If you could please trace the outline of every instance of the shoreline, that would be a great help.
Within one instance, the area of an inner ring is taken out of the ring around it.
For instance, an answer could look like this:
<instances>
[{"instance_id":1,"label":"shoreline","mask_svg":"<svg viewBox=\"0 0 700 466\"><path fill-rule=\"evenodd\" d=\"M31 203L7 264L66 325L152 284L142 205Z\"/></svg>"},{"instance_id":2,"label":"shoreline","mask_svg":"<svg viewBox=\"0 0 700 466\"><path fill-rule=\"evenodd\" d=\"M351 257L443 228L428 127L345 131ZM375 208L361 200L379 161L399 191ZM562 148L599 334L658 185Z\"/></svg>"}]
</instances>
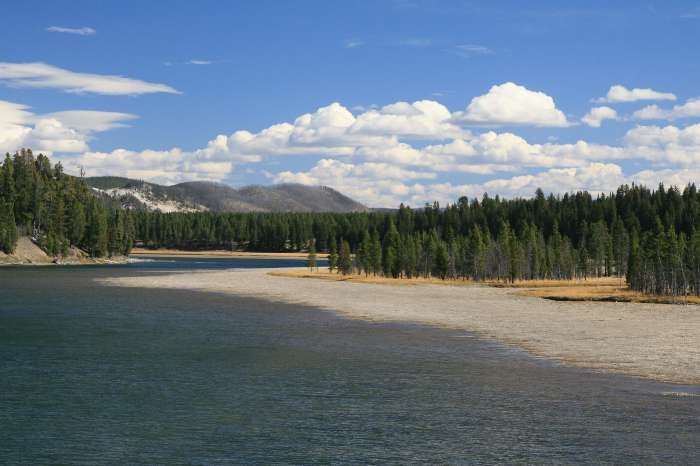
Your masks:
<instances>
[{"instance_id":1,"label":"shoreline","mask_svg":"<svg viewBox=\"0 0 700 466\"><path fill-rule=\"evenodd\" d=\"M612 302L696 305L700 304L700 296L674 296L648 295L628 289L622 278L616 277L605 277L569 280L523 280L512 283L501 281L486 281L480 282L469 280L442 280L438 278L425 278L421 277L405 278L394 278L381 276L365 275L356 273L345 275L330 272L326 269L311 271L307 269L281 269L269 272L273 276L331 281L344 281L348 282L397 286L435 285L440 286L472 286L477 285L508 289L514 289L521 295L556 301L589 302Z\"/></svg>"},{"instance_id":2,"label":"shoreline","mask_svg":"<svg viewBox=\"0 0 700 466\"><path fill-rule=\"evenodd\" d=\"M154 276L118 277L97 280L104 285L143 288L175 289L238 295L328 310L349 318L371 321L400 321L468 331L480 336L518 347L535 356L572 366L682 384L700 384L700 309L694 306L629 303L552 301L519 294L518 290L479 285L445 286L428 284L419 286L391 286L345 281L311 280L270 275L280 269L231 269L224 271L200 271Z\"/></svg>"},{"instance_id":3,"label":"shoreline","mask_svg":"<svg viewBox=\"0 0 700 466\"><path fill-rule=\"evenodd\" d=\"M285 253L275 252L256 252L236 251L218 250L192 251L161 248L163 249L156 249L133 248L129 256L141 257L160 256L195 258L237 258L260 259L286 259L307 260L307 254L300 252L289 252ZM326 260L327 254L319 253L316 260Z\"/></svg>"},{"instance_id":4,"label":"shoreline","mask_svg":"<svg viewBox=\"0 0 700 466\"><path fill-rule=\"evenodd\" d=\"M24 236L18 239L14 253L10 254L0 253L0 267L5 266L70 266L93 265L116 265L128 263L128 256L117 256L98 258L89 257L87 253L74 247L69 248L67 256L53 256L49 255L44 251L28 237Z\"/></svg>"}]
</instances>

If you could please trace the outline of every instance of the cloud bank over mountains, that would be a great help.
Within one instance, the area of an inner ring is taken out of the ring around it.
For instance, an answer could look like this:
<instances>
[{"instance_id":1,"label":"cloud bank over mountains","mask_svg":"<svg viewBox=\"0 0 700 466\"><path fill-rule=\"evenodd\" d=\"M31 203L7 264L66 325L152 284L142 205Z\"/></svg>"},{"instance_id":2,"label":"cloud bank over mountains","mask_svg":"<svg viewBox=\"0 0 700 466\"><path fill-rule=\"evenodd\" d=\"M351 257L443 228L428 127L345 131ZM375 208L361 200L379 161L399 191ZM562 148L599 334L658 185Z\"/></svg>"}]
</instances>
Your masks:
<instances>
[{"instance_id":1,"label":"cloud bank over mountains","mask_svg":"<svg viewBox=\"0 0 700 466\"><path fill-rule=\"evenodd\" d=\"M191 180L226 181L241 170L263 172L269 181L329 185L371 206L396 206L400 201L416 205L437 200L443 203L464 196L480 196L485 192L507 196L530 196L537 187L557 193L586 189L593 192L609 192L622 183L639 182L653 185L661 181L681 185L696 179L700 172L694 168L700 161L700 125L640 125L628 129L617 144L602 144L581 139L571 143L535 143L516 133L522 128L572 128L581 123L596 129L609 122L681 119L700 115L700 100L695 99L667 108L651 105L626 115L611 106L645 100L675 101L676 95L647 89L612 86L604 98L594 100L610 104L594 107L583 117L568 117L549 94L507 81L471 99L464 109L451 110L436 100L401 101L374 108L352 111L337 101L287 122L279 122L257 131L242 129L216 136L198 149L137 150L120 148L107 152L91 151L90 142L95 134L132 124L137 116L129 113L87 110L66 110L36 115L29 106L0 100L0 150L10 152L24 146L53 155L63 163L67 171L77 173L82 167L88 175L119 175L167 184ZM18 64L0 63L0 81L10 86L49 87L67 92L124 95L179 92L170 86L118 76L77 73L41 63ZM290 169L277 166L296 157L305 168Z\"/></svg>"}]
</instances>

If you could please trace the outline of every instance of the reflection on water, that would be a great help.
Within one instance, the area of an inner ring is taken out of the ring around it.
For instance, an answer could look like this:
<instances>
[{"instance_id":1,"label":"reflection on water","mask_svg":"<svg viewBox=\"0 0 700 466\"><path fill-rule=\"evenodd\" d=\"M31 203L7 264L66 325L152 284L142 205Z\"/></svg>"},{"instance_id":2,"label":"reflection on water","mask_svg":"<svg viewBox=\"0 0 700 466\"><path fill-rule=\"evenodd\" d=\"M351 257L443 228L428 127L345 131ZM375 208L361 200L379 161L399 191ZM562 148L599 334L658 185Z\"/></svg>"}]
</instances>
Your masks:
<instances>
[{"instance_id":1,"label":"reflection on water","mask_svg":"<svg viewBox=\"0 0 700 466\"><path fill-rule=\"evenodd\" d=\"M130 275L177 269L295 265L285 261L179 259L169 261L141 262L115 267L37 268L0 268L0 458L7 463L196 463L200 464L275 463L487 463L690 464L699 462L696 451L700 440L700 399L697 387L681 387L560 367L463 332L442 330L407 324L380 324L346 320L318 310L213 294L100 287L90 279L97 276Z\"/></svg>"}]
</instances>

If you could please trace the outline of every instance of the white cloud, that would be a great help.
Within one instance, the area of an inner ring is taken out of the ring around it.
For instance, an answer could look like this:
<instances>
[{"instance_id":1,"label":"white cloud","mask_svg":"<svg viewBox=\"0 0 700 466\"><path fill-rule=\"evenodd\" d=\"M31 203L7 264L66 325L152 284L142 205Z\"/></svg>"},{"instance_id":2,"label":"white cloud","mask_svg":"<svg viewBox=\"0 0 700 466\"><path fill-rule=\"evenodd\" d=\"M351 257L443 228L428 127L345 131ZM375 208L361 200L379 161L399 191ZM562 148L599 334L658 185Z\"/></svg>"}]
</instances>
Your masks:
<instances>
[{"instance_id":1,"label":"white cloud","mask_svg":"<svg viewBox=\"0 0 700 466\"><path fill-rule=\"evenodd\" d=\"M675 105L669 109L664 109L654 105L647 106L633 113L633 118L641 120L651 120L655 119L664 120L674 120L683 118L700 117L700 98L694 98L681 105Z\"/></svg>"},{"instance_id":2,"label":"white cloud","mask_svg":"<svg viewBox=\"0 0 700 466\"><path fill-rule=\"evenodd\" d=\"M233 171L233 163L228 160L219 160L211 153L205 149L192 152L188 152L175 148L166 151L146 150L138 152L122 149L118 149L108 153L102 152L88 152L76 157L64 156L59 157L68 172L77 172L83 168L88 176L122 176L139 179L150 180L158 183L171 184L185 181L208 180L220 181Z\"/></svg>"},{"instance_id":3,"label":"white cloud","mask_svg":"<svg viewBox=\"0 0 700 466\"><path fill-rule=\"evenodd\" d=\"M666 186L677 186L681 188L691 183L697 183L700 178L700 170L696 169L666 169L662 170L644 170L637 173L630 177L632 181L638 184L642 184L649 187L655 187L662 183Z\"/></svg>"},{"instance_id":4,"label":"white cloud","mask_svg":"<svg viewBox=\"0 0 700 466\"><path fill-rule=\"evenodd\" d=\"M7 125L22 124L29 121L33 115L29 110L28 106L11 102L0 100L0 125Z\"/></svg>"},{"instance_id":5,"label":"white cloud","mask_svg":"<svg viewBox=\"0 0 700 466\"><path fill-rule=\"evenodd\" d=\"M692 166L700 163L700 124L695 124L682 129L674 126L659 127L655 126L640 126L628 131L624 138L630 152L634 153L637 157L646 159L661 165L686 166Z\"/></svg>"},{"instance_id":6,"label":"white cloud","mask_svg":"<svg viewBox=\"0 0 700 466\"><path fill-rule=\"evenodd\" d=\"M104 75L74 72L43 63L14 63L0 62L0 81L10 86L34 88L53 88L76 94L91 93L106 95L135 95L151 93L180 93L176 89L164 84L152 83L135 79L112 75Z\"/></svg>"},{"instance_id":7,"label":"white cloud","mask_svg":"<svg viewBox=\"0 0 700 466\"><path fill-rule=\"evenodd\" d=\"M438 139L463 136L465 132L451 121L451 113L445 106L435 101L427 100L420 100L412 103L400 102L385 106L377 110L371 110L359 115L349 131L350 133L401 136L421 138Z\"/></svg>"},{"instance_id":8,"label":"white cloud","mask_svg":"<svg viewBox=\"0 0 700 466\"><path fill-rule=\"evenodd\" d=\"M188 61L187 64L196 65L209 65L213 63L211 60L196 59L192 59Z\"/></svg>"},{"instance_id":9,"label":"white cloud","mask_svg":"<svg viewBox=\"0 0 700 466\"><path fill-rule=\"evenodd\" d=\"M71 28L56 26L51 26L45 29L49 32L60 33L64 33L85 36L92 35L96 34L96 30L89 27Z\"/></svg>"},{"instance_id":10,"label":"white cloud","mask_svg":"<svg viewBox=\"0 0 700 466\"><path fill-rule=\"evenodd\" d=\"M463 45L458 45L452 50L456 55L461 56L465 58L470 58L476 56L494 55L494 51L490 48L482 45L472 44L461 44Z\"/></svg>"},{"instance_id":11,"label":"white cloud","mask_svg":"<svg viewBox=\"0 0 700 466\"><path fill-rule=\"evenodd\" d=\"M298 117L292 122L278 123L255 133L241 129L230 135L220 135L210 141L205 148L189 151L179 149L135 151L120 149L107 153L88 152L82 156L66 157L65 166L76 171L81 165L90 174L110 174L143 178L170 183L197 179L226 180L236 165L301 155L322 157L316 166L307 171L283 171L270 175L277 181L329 184L362 200L371 199L387 201L391 199L415 200L439 190L445 196L453 192L451 185L443 183L422 184L426 180L434 180L446 173L468 173L486 175L502 172L521 173L534 169L553 168L578 169L589 166L591 162L630 158L627 148L601 145L581 141L571 144L532 144L516 134L489 131L476 135L454 126L449 109L434 101L418 101L413 103L399 102L356 115L337 102ZM106 114L100 128L121 124L123 120L111 121ZM424 139L435 143L419 146L404 140ZM468 185L477 190L484 186ZM84 134L91 128L81 127Z\"/></svg>"},{"instance_id":12,"label":"white cloud","mask_svg":"<svg viewBox=\"0 0 700 466\"><path fill-rule=\"evenodd\" d=\"M195 180L226 181L238 167L244 172L256 163L265 162L264 171L290 157L316 158L310 168L289 170L288 166L268 175L272 181L329 185L372 206L394 206L403 201L416 205L436 199L444 203L463 195L476 196L486 192L509 196L529 196L537 187L556 192L586 189L595 192L607 192L623 182L651 179L648 173L626 176L615 160L641 160L662 171L670 179L686 179L700 160L700 124L681 128L674 126L639 126L627 132L622 145L612 146L580 140L573 143L533 143L514 133L488 130L476 134L456 126L454 115L443 104L430 100L399 102L354 114L337 102L301 115L290 122L280 122L256 132L238 130L229 135L218 135L201 148L192 150L172 149L135 151L122 148L107 152L92 151L88 146L93 133L122 126L135 116L126 113L81 111L77 110L35 116L26 106L0 101L0 147L11 151L23 146L58 153L53 156L62 161L68 172L77 172L82 166L89 175L119 175L167 183ZM478 174L488 180L469 184L449 183L464 173ZM597 114L590 117L603 121L606 115Z\"/></svg>"},{"instance_id":13,"label":"white cloud","mask_svg":"<svg viewBox=\"0 0 700 466\"><path fill-rule=\"evenodd\" d=\"M137 117L130 114L115 112L84 111L78 110L58 112L42 115L37 115L31 112L28 106L0 100L0 153L13 152L21 148L26 147L49 154L56 152L64 152L75 153L89 150L88 143L92 133L104 131L123 126L124 122Z\"/></svg>"},{"instance_id":14,"label":"white cloud","mask_svg":"<svg viewBox=\"0 0 700 466\"><path fill-rule=\"evenodd\" d=\"M457 112L454 116L456 120L467 124L493 126L516 126L563 127L570 126L564 113L557 109L553 98L542 92L533 91L509 81L503 84L492 86L488 93L472 99L465 112Z\"/></svg>"},{"instance_id":15,"label":"white cloud","mask_svg":"<svg viewBox=\"0 0 700 466\"><path fill-rule=\"evenodd\" d=\"M49 154L55 151L68 152L80 152L88 150L88 135L66 126L54 118L39 118L28 112L28 116L25 120L16 118L23 110L12 109L8 112L6 102L0 102L0 153L13 152L21 148L26 147Z\"/></svg>"},{"instance_id":16,"label":"white cloud","mask_svg":"<svg viewBox=\"0 0 700 466\"><path fill-rule=\"evenodd\" d=\"M41 118L50 118L58 120L64 125L82 132L88 133L105 131L116 128L121 128L127 126L124 122L138 118L136 115L118 112L93 111L87 110L71 110L51 113L41 116Z\"/></svg>"},{"instance_id":17,"label":"white cloud","mask_svg":"<svg viewBox=\"0 0 700 466\"><path fill-rule=\"evenodd\" d=\"M468 160L472 164L492 165L491 171L512 171L515 166L521 170L527 168L576 167L585 165L592 161L598 161L616 159L624 159L630 157L625 148L596 144L580 140L573 144L532 144L523 138L512 133L498 133L491 130L467 140L456 139L449 143L426 146L423 151L434 157L441 157L443 165L437 164L434 160L429 160L439 169L443 168L447 171L454 169L460 161ZM502 170L495 170L495 165L504 165Z\"/></svg>"},{"instance_id":18,"label":"white cloud","mask_svg":"<svg viewBox=\"0 0 700 466\"><path fill-rule=\"evenodd\" d=\"M605 97L594 99L594 102L603 103L623 103L647 100L676 100L676 96L671 93L655 91L655 90L648 88L637 88L629 89L621 85L612 85L609 89Z\"/></svg>"},{"instance_id":19,"label":"white cloud","mask_svg":"<svg viewBox=\"0 0 700 466\"><path fill-rule=\"evenodd\" d=\"M364 45L365 43L364 41L356 39L351 39L344 41L344 43L343 44L345 48L350 49L360 47Z\"/></svg>"},{"instance_id":20,"label":"white cloud","mask_svg":"<svg viewBox=\"0 0 700 466\"><path fill-rule=\"evenodd\" d=\"M561 193L586 189L594 193L606 193L614 190L622 183L627 182L620 167L614 164L594 163L579 168L562 168L552 169L533 175L523 175L493 180L480 184L465 184L457 185L447 182L441 182L425 184L421 179L432 179L431 175L419 172L411 176L397 172L391 173L382 166L367 170L363 165L354 165L324 158L307 172L283 172L273 177L273 182L293 182L312 185L324 184L329 185L351 196L372 207L393 207L404 201L416 207L435 200L442 203L453 202L461 196L475 197L487 192L491 195L498 195L508 197L530 197L538 187L546 192Z\"/></svg>"},{"instance_id":21,"label":"white cloud","mask_svg":"<svg viewBox=\"0 0 700 466\"><path fill-rule=\"evenodd\" d=\"M617 111L607 106L592 107L589 112L583 117L582 117L581 121L589 126L599 128L603 121L609 119L615 120L618 119Z\"/></svg>"},{"instance_id":22,"label":"white cloud","mask_svg":"<svg viewBox=\"0 0 700 466\"><path fill-rule=\"evenodd\" d=\"M436 174L428 172L421 172L402 169L390 164L376 163L351 164L332 159L321 159L307 172L296 172L286 171L273 175L273 182L278 183L299 183L309 185L328 185L368 205L375 206L384 206L397 205L396 200L405 198L410 192L411 188L404 182L422 179L434 179Z\"/></svg>"},{"instance_id":23,"label":"white cloud","mask_svg":"<svg viewBox=\"0 0 700 466\"><path fill-rule=\"evenodd\" d=\"M552 169L533 175L526 175L516 176L509 179L499 179L489 181L483 184L483 191L492 194L497 194L508 197L520 197L531 196L538 187L548 193L562 193L582 190L586 190L594 194L610 192L625 181L621 167L615 164L605 163L593 163L583 167L573 168L560 168Z\"/></svg>"}]
</instances>

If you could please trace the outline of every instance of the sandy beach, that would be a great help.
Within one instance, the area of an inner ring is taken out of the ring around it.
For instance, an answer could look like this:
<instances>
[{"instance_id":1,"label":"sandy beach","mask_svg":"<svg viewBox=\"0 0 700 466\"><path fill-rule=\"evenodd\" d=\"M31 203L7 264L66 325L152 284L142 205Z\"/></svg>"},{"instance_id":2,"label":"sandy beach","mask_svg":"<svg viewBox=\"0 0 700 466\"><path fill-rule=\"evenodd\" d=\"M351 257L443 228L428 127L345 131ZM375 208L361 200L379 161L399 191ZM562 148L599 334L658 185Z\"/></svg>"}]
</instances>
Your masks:
<instances>
[{"instance_id":1,"label":"sandy beach","mask_svg":"<svg viewBox=\"0 0 700 466\"><path fill-rule=\"evenodd\" d=\"M306 260L308 256L307 253L295 252L256 252L238 251L216 250L190 251L175 249L157 249L135 248L130 252L130 256L139 257L162 256L193 258L228 258L267 259L291 259ZM316 259L321 260L326 258L328 254L318 253Z\"/></svg>"},{"instance_id":2,"label":"sandy beach","mask_svg":"<svg viewBox=\"0 0 700 466\"><path fill-rule=\"evenodd\" d=\"M272 276L273 269L233 269L224 271L208 271L103 279L102 283L108 285L141 288L160 288L224 293L304 305L332 311L347 317L375 321L403 321L464 330L524 349L532 354L573 366L619 373L670 382L700 384L700 308L695 306L656 304L594 302L558 302L518 294L517 290L475 285L471 286L449 286L433 285L399 286Z\"/></svg>"}]
</instances>

